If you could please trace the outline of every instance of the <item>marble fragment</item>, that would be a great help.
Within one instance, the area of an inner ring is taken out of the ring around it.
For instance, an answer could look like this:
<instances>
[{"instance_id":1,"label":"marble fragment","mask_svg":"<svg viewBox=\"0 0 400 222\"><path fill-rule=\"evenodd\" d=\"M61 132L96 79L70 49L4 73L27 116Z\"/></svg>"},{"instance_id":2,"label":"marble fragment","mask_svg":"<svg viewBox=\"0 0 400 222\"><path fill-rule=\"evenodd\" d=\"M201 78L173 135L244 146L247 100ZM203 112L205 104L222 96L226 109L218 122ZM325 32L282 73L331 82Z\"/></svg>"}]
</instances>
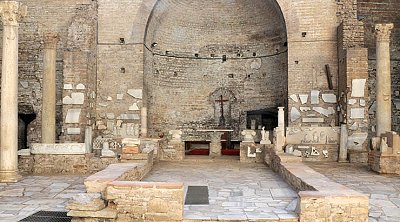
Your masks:
<instances>
[{"instance_id":1,"label":"marble fragment","mask_svg":"<svg viewBox=\"0 0 400 222\"><path fill-rule=\"evenodd\" d=\"M85 143L66 143L48 144L36 143L32 143L31 146L32 146L31 151L32 154L48 154L63 155L84 154L86 153L86 150Z\"/></svg>"},{"instance_id":2,"label":"marble fragment","mask_svg":"<svg viewBox=\"0 0 400 222\"><path fill-rule=\"evenodd\" d=\"M356 122L352 124L349 129L354 131L358 129L359 125L358 127L358 122L357 124Z\"/></svg>"},{"instance_id":3,"label":"marble fragment","mask_svg":"<svg viewBox=\"0 0 400 222\"><path fill-rule=\"evenodd\" d=\"M311 104L319 104L319 95L320 91L316 90L312 90L311 93Z\"/></svg>"},{"instance_id":4,"label":"marble fragment","mask_svg":"<svg viewBox=\"0 0 400 222\"><path fill-rule=\"evenodd\" d=\"M348 102L349 105L353 105L356 104L357 100L355 99L349 99Z\"/></svg>"},{"instance_id":5,"label":"marble fragment","mask_svg":"<svg viewBox=\"0 0 400 222\"><path fill-rule=\"evenodd\" d=\"M65 120L65 123L80 123L80 117L81 109L68 109Z\"/></svg>"},{"instance_id":6,"label":"marble fragment","mask_svg":"<svg viewBox=\"0 0 400 222\"><path fill-rule=\"evenodd\" d=\"M353 119L362 119L364 118L365 108L352 108L351 110L351 114L350 118Z\"/></svg>"},{"instance_id":7,"label":"marble fragment","mask_svg":"<svg viewBox=\"0 0 400 222\"><path fill-rule=\"evenodd\" d=\"M299 99L300 97L301 104L305 104L309 101L308 100L309 95L307 94L299 94Z\"/></svg>"},{"instance_id":8,"label":"marble fragment","mask_svg":"<svg viewBox=\"0 0 400 222\"><path fill-rule=\"evenodd\" d=\"M360 106L365 107L366 105L366 103L365 99L360 99Z\"/></svg>"},{"instance_id":9,"label":"marble fragment","mask_svg":"<svg viewBox=\"0 0 400 222\"><path fill-rule=\"evenodd\" d=\"M140 110L137 104L138 103L134 103L133 105L129 107L129 111L136 111Z\"/></svg>"},{"instance_id":10,"label":"marble fragment","mask_svg":"<svg viewBox=\"0 0 400 222\"><path fill-rule=\"evenodd\" d=\"M365 93L365 89L366 79L353 79L352 82L352 88L351 97L364 97Z\"/></svg>"},{"instance_id":11,"label":"marble fragment","mask_svg":"<svg viewBox=\"0 0 400 222\"><path fill-rule=\"evenodd\" d=\"M127 93L133 97L138 99L142 99L142 89L128 89L128 92Z\"/></svg>"},{"instance_id":12,"label":"marble fragment","mask_svg":"<svg viewBox=\"0 0 400 222\"><path fill-rule=\"evenodd\" d=\"M394 99L392 100L394 104L396 109L400 109L400 99Z\"/></svg>"},{"instance_id":13,"label":"marble fragment","mask_svg":"<svg viewBox=\"0 0 400 222\"><path fill-rule=\"evenodd\" d=\"M309 107L300 107L300 111L303 112L311 111L311 108Z\"/></svg>"},{"instance_id":14,"label":"marble fragment","mask_svg":"<svg viewBox=\"0 0 400 222\"><path fill-rule=\"evenodd\" d=\"M110 96L108 96L107 99L107 101L112 101L114 99Z\"/></svg>"},{"instance_id":15,"label":"marble fragment","mask_svg":"<svg viewBox=\"0 0 400 222\"><path fill-rule=\"evenodd\" d=\"M139 120L140 118L141 117L137 114L121 114L121 115L117 117L117 119L126 120Z\"/></svg>"},{"instance_id":16,"label":"marble fragment","mask_svg":"<svg viewBox=\"0 0 400 222\"><path fill-rule=\"evenodd\" d=\"M302 122L307 123L322 123L324 122L324 118L304 118L303 117Z\"/></svg>"},{"instance_id":17,"label":"marble fragment","mask_svg":"<svg viewBox=\"0 0 400 222\"><path fill-rule=\"evenodd\" d=\"M313 156L318 156L321 154L315 149L317 148L313 147L311 149L310 155Z\"/></svg>"},{"instance_id":18,"label":"marble fragment","mask_svg":"<svg viewBox=\"0 0 400 222\"><path fill-rule=\"evenodd\" d=\"M117 94L117 98L116 96L117 100L123 100L124 94Z\"/></svg>"},{"instance_id":19,"label":"marble fragment","mask_svg":"<svg viewBox=\"0 0 400 222\"><path fill-rule=\"evenodd\" d=\"M292 94L291 96L290 94L290 97L293 101L297 103L298 101L299 103L299 100L296 94Z\"/></svg>"},{"instance_id":20,"label":"marble fragment","mask_svg":"<svg viewBox=\"0 0 400 222\"><path fill-rule=\"evenodd\" d=\"M79 83L76 87L77 90L81 90L86 89L85 85L81 83Z\"/></svg>"},{"instance_id":21,"label":"marble fragment","mask_svg":"<svg viewBox=\"0 0 400 222\"><path fill-rule=\"evenodd\" d=\"M336 95L334 94L322 94L322 98L325 103L335 103L337 102Z\"/></svg>"},{"instance_id":22,"label":"marble fragment","mask_svg":"<svg viewBox=\"0 0 400 222\"><path fill-rule=\"evenodd\" d=\"M67 128L67 134L70 135L80 135L81 133L81 128Z\"/></svg>"},{"instance_id":23,"label":"marble fragment","mask_svg":"<svg viewBox=\"0 0 400 222\"><path fill-rule=\"evenodd\" d=\"M313 107L313 110L327 117L330 115L334 114L335 112L335 110L331 107L330 107L327 109L320 107Z\"/></svg>"},{"instance_id":24,"label":"marble fragment","mask_svg":"<svg viewBox=\"0 0 400 222\"><path fill-rule=\"evenodd\" d=\"M376 112L376 102L375 100L369 108L368 113L372 115L373 114Z\"/></svg>"},{"instance_id":25,"label":"marble fragment","mask_svg":"<svg viewBox=\"0 0 400 222\"><path fill-rule=\"evenodd\" d=\"M28 88L29 84L28 81L20 81L21 86L24 88Z\"/></svg>"},{"instance_id":26,"label":"marble fragment","mask_svg":"<svg viewBox=\"0 0 400 222\"><path fill-rule=\"evenodd\" d=\"M71 84L64 84L63 87L64 90L72 90L73 89L73 85Z\"/></svg>"},{"instance_id":27,"label":"marble fragment","mask_svg":"<svg viewBox=\"0 0 400 222\"><path fill-rule=\"evenodd\" d=\"M115 119L115 114L113 113L106 113L107 120L108 119Z\"/></svg>"},{"instance_id":28,"label":"marble fragment","mask_svg":"<svg viewBox=\"0 0 400 222\"><path fill-rule=\"evenodd\" d=\"M299 157L303 156L302 155L302 152L296 149L295 149L292 154L293 155Z\"/></svg>"},{"instance_id":29,"label":"marble fragment","mask_svg":"<svg viewBox=\"0 0 400 222\"><path fill-rule=\"evenodd\" d=\"M301 113L299 111L296 107L292 107L291 110L291 122L295 122L296 121L301 117Z\"/></svg>"},{"instance_id":30,"label":"marble fragment","mask_svg":"<svg viewBox=\"0 0 400 222\"><path fill-rule=\"evenodd\" d=\"M75 104L80 104L78 105L84 104L84 93L72 93L71 96L73 100L74 105Z\"/></svg>"},{"instance_id":31,"label":"marble fragment","mask_svg":"<svg viewBox=\"0 0 400 222\"><path fill-rule=\"evenodd\" d=\"M362 148L362 146L367 139L368 135L368 133L353 133L352 135L348 136L347 145L348 148Z\"/></svg>"}]
</instances>

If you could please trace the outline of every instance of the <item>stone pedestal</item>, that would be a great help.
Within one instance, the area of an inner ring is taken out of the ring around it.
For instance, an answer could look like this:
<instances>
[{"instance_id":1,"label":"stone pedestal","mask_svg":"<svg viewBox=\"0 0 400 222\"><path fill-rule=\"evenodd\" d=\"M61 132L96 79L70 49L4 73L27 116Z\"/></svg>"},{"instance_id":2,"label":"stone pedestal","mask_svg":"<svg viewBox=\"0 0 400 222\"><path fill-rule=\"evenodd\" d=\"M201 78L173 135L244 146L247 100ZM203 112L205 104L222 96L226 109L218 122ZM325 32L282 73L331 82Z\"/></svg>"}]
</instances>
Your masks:
<instances>
[{"instance_id":1,"label":"stone pedestal","mask_svg":"<svg viewBox=\"0 0 400 222\"><path fill-rule=\"evenodd\" d=\"M210 147L209 156L213 157L217 157L221 156L221 148L222 150L221 141L221 137L223 133L224 132L212 132L211 134L211 138Z\"/></svg>"},{"instance_id":2,"label":"stone pedestal","mask_svg":"<svg viewBox=\"0 0 400 222\"><path fill-rule=\"evenodd\" d=\"M376 82L376 131L378 137L383 133L391 131L391 85L390 62L390 35L393 28L393 24L378 24L375 26L376 44L376 61L377 65Z\"/></svg>"},{"instance_id":3,"label":"stone pedestal","mask_svg":"<svg viewBox=\"0 0 400 222\"><path fill-rule=\"evenodd\" d=\"M1 127L0 131L1 137L0 168L0 182L17 182L20 177L18 173L18 157L17 153L18 145L18 28L20 19L26 15L26 7L15 1L1 1L0 4L2 21L3 23L2 68L1 85Z\"/></svg>"},{"instance_id":4,"label":"stone pedestal","mask_svg":"<svg viewBox=\"0 0 400 222\"><path fill-rule=\"evenodd\" d=\"M141 110L141 138L146 138L147 136L147 109L146 107L142 107Z\"/></svg>"}]
</instances>

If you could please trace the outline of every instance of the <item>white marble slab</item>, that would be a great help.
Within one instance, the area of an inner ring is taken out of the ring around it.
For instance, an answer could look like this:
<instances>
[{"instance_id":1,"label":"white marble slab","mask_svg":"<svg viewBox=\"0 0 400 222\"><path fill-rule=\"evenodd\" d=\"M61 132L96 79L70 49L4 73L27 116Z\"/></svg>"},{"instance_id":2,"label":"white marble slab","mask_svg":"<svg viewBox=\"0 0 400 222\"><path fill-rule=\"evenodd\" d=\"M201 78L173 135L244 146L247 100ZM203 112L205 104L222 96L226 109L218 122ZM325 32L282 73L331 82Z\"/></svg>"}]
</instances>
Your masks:
<instances>
[{"instance_id":1,"label":"white marble slab","mask_svg":"<svg viewBox=\"0 0 400 222\"><path fill-rule=\"evenodd\" d=\"M331 107L330 107L327 109L320 107L313 107L313 110L327 117L330 115L334 114L335 112L335 110Z\"/></svg>"},{"instance_id":2,"label":"white marble slab","mask_svg":"<svg viewBox=\"0 0 400 222\"><path fill-rule=\"evenodd\" d=\"M366 79L353 79L352 82L352 88L351 97L364 97L365 95L365 89Z\"/></svg>"},{"instance_id":3,"label":"white marble slab","mask_svg":"<svg viewBox=\"0 0 400 222\"><path fill-rule=\"evenodd\" d=\"M312 90L311 93L311 104L319 104L319 97L320 91L316 90Z\"/></svg>"},{"instance_id":4,"label":"white marble slab","mask_svg":"<svg viewBox=\"0 0 400 222\"><path fill-rule=\"evenodd\" d=\"M81 133L81 128L67 128L67 134L70 135L80 135Z\"/></svg>"},{"instance_id":5,"label":"white marble slab","mask_svg":"<svg viewBox=\"0 0 400 222\"><path fill-rule=\"evenodd\" d=\"M353 119L364 119L365 115L365 108L351 108L351 114L350 118Z\"/></svg>"},{"instance_id":6,"label":"white marble slab","mask_svg":"<svg viewBox=\"0 0 400 222\"><path fill-rule=\"evenodd\" d=\"M299 102L298 96L296 94L292 94L291 96L290 94L290 97L293 101L297 103L298 102Z\"/></svg>"},{"instance_id":7,"label":"white marble slab","mask_svg":"<svg viewBox=\"0 0 400 222\"><path fill-rule=\"evenodd\" d=\"M299 94L299 97L302 104L306 104L308 101L308 99L309 95L307 94Z\"/></svg>"},{"instance_id":8,"label":"white marble slab","mask_svg":"<svg viewBox=\"0 0 400 222\"><path fill-rule=\"evenodd\" d=\"M48 144L35 143L31 144L31 153L34 154L47 154L64 155L85 154L86 150L85 143L68 143L52 144Z\"/></svg>"},{"instance_id":9,"label":"white marble slab","mask_svg":"<svg viewBox=\"0 0 400 222\"><path fill-rule=\"evenodd\" d=\"M128 89L128 92L127 93L133 97L138 99L142 99L142 89Z\"/></svg>"},{"instance_id":10,"label":"white marble slab","mask_svg":"<svg viewBox=\"0 0 400 222\"><path fill-rule=\"evenodd\" d=\"M324 118L303 118L302 121L304 123L322 123L324 122Z\"/></svg>"},{"instance_id":11,"label":"white marble slab","mask_svg":"<svg viewBox=\"0 0 400 222\"><path fill-rule=\"evenodd\" d=\"M336 95L334 94L322 94L322 100L326 103L335 103L337 102Z\"/></svg>"},{"instance_id":12,"label":"white marble slab","mask_svg":"<svg viewBox=\"0 0 400 222\"><path fill-rule=\"evenodd\" d=\"M291 110L290 115L291 113L291 122L297 121L301 116L301 114L299 110L295 107L292 107Z\"/></svg>"},{"instance_id":13,"label":"white marble slab","mask_svg":"<svg viewBox=\"0 0 400 222\"><path fill-rule=\"evenodd\" d=\"M80 123L80 116L81 110L80 108L78 109L68 109L65 120L65 123Z\"/></svg>"}]
</instances>

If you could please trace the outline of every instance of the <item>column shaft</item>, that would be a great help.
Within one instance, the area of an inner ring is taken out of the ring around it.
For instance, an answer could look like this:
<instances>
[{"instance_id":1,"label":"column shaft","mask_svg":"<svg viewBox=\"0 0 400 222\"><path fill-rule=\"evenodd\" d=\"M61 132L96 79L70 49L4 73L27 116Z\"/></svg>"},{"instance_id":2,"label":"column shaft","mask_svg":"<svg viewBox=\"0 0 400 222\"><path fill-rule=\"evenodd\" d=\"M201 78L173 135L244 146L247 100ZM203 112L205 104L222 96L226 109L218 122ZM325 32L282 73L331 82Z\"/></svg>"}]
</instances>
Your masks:
<instances>
[{"instance_id":1,"label":"column shaft","mask_svg":"<svg viewBox=\"0 0 400 222\"><path fill-rule=\"evenodd\" d=\"M376 61L377 65L376 70L377 70L376 77L376 101L377 105L376 114L376 130L377 136L380 136L381 134L391 130L391 85L390 62L390 34L394 24L377 24L375 28L376 36Z\"/></svg>"},{"instance_id":2,"label":"column shaft","mask_svg":"<svg viewBox=\"0 0 400 222\"><path fill-rule=\"evenodd\" d=\"M141 138L146 138L147 136L147 109L146 107L142 107L141 110Z\"/></svg>"},{"instance_id":3,"label":"column shaft","mask_svg":"<svg viewBox=\"0 0 400 222\"><path fill-rule=\"evenodd\" d=\"M42 90L43 96L42 103L43 101L42 110L42 143L55 143L56 131L55 119L56 117L56 46L58 39L57 34L47 33L44 38L45 43L44 54L44 63L43 84L43 88Z\"/></svg>"}]
</instances>

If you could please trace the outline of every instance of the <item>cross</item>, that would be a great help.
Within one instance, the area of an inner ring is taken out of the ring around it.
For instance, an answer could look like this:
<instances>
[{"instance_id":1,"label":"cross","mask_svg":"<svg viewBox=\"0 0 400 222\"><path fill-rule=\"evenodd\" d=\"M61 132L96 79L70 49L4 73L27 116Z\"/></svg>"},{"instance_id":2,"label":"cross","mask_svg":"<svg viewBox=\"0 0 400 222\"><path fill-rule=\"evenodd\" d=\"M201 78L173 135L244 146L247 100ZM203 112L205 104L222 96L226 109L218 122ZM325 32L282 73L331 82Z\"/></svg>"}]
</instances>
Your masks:
<instances>
[{"instance_id":1,"label":"cross","mask_svg":"<svg viewBox=\"0 0 400 222\"><path fill-rule=\"evenodd\" d=\"M215 100L215 102L220 102L221 110L221 116L219 122L219 126L225 126L225 120L224 115L223 104L224 102L228 102L230 100L225 100L223 99L223 95L220 95L220 99L219 100Z\"/></svg>"}]
</instances>

